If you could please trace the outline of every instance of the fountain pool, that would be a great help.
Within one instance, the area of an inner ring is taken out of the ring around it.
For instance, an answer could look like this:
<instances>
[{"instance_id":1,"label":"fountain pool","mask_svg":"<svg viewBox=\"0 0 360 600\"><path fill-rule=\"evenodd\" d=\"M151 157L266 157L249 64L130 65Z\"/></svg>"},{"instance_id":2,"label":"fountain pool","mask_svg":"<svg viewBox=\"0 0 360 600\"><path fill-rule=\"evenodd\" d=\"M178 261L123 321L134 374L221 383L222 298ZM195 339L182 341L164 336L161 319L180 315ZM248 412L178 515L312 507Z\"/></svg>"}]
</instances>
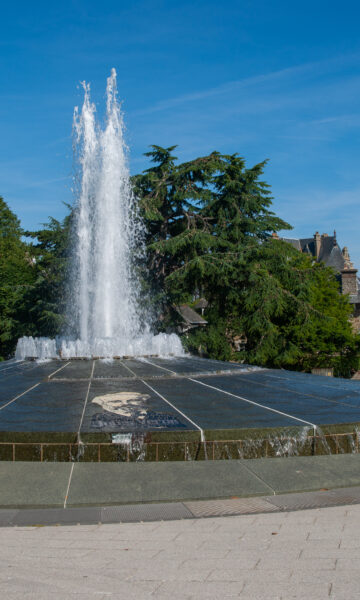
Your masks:
<instances>
[{"instance_id":1,"label":"fountain pool","mask_svg":"<svg viewBox=\"0 0 360 600\"><path fill-rule=\"evenodd\" d=\"M46 362L26 361L0 364L0 460L79 461L145 461L233 459L338 453L359 451L360 411L360 382L321 377L307 374L259 368L192 357L169 358L64 360L54 359Z\"/></svg>"}]
</instances>

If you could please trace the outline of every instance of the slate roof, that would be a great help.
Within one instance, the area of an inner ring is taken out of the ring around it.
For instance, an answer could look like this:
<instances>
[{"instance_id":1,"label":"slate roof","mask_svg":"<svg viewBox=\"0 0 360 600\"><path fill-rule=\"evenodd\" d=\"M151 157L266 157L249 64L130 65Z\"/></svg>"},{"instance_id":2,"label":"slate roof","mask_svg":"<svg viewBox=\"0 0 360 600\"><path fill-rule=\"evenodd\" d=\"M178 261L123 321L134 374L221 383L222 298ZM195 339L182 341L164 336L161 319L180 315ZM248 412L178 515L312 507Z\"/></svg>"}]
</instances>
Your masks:
<instances>
[{"instance_id":1,"label":"slate roof","mask_svg":"<svg viewBox=\"0 0 360 600\"><path fill-rule=\"evenodd\" d=\"M197 309L203 309L207 308L208 304L207 300L205 298L201 298L194 304L194 308Z\"/></svg>"},{"instance_id":2,"label":"slate roof","mask_svg":"<svg viewBox=\"0 0 360 600\"><path fill-rule=\"evenodd\" d=\"M326 265L331 267L338 272L340 272L345 268L345 263L343 255L337 243L329 252L323 252L324 255L320 254L319 260L324 261Z\"/></svg>"},{"instance_id":3,"label":"slate roof","mask_svg":"<svg viewBox=\"0 0 360 600\"><path fill-rule=\"evenodd\" d=\"M290 244L296 249L300 251L301 249L300 241L299 239L291 238L282 238L280 239Z\"/></svg>"},{"instance_id":4,"label":"slate roof","mask_svg":"<svg viewBox=\"0 0 360 600\"><path fill-rule=\"evenodd\" d=\"M315 250L315 242L313 237L311 238L307 238L299 239L300 248L304 253L307 249L314 257L316 253Z\"/></svg>"},{"instance_id":5,"label":"slate roof","mask_svg":"<svg viewBox=\"0 0 360 600\"><path fill-rule=\"evenodd\" d=\"M345 246L343 252L337 242L336 233L334 230L334 235L330 236L326 234L319 235L318 232L313 236L309 238L293 239L295 238L279 238L284 241L291 244L294 248L315 258L317 262L324 262L327 266L332 268L337 273L337 277L343 285L343 271L350 269L356 275L357 270L353 266L350 260L349 254ZM351 304L360 305L360 279L357 278L357 294L349 294L349 300ZM317 257L316 246L316 239L320 242L319 254Z\"/></svg>"},{"instance_id":6,"label":"slate roof","mask_svg":"<svg viewBox=\"0 0 360 600\"><path fill-rule=\"evenodd\" d=\"M193 309L187 305L183 304L175 307L177 311L186 323L190 325L206 325L207 321Z\"/></svg>"},{"instance_id":7,"label":"slate roof","mask_svg":"<svg viewBox=\"0 0 360 600\"><path fill-rule=\"evenodd\" d=\"M340 272L344 269L345 263L341 249L336 240L336 236L321 235L320 254L319 252L318 262L323 262L328 266L332 267L335 271ZM296 249L316 257L316 249L314 236L310 238L295 239L293 238L280 238L284 241L291 244Z\"/></svg>"}]
</instances>

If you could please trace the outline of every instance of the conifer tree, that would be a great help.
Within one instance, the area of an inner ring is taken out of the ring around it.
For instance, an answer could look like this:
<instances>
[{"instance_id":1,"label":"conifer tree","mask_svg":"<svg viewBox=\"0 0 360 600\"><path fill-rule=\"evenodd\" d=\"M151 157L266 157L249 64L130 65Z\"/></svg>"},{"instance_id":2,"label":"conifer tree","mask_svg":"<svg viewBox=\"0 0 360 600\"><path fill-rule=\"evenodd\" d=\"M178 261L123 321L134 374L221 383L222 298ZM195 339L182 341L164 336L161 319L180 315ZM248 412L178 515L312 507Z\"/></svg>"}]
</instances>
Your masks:
<instances>
[{"instance_id":1,"label":"conifer tree","mask_svg":"<svg viewBox=\"0 0 360 600\"><path fill-rule=\"evenodd\" d=\"M22 240L22 231L19 220L9 208L5 201L0 196L0 360L8 358L14 350L14 345L26 327L27 318L25 314L24 298L34 279L34 263L26 245Z\"/></svg>"},{"instance_id":2,"label":"conifer tree","mask_svg":"<svg viewBox=\"0 0 360 600\"><path fill-rule=\"evenodd\" d=\"M34 332L32 335L53 337L60 333L64 325L65 311L67 295L69 260L71 249L70 233L73 214L71 210L62 222L51 217L41 230L26 233L35 240L32 246L32 250L35 258L35 279L33 285L26 294L26 301Z\"/></svg>"},{"instance_id":3,"label":"conifer tree","mask_svg":"<svg viewBox=\"0 0 360 600\"><path fill-rule=\"evenodd\" d=\"M271 233L292 228L271 211L272 198L269 187L262 179L266 161L247 169L244 160L237 155L222 155L217 152L179 165L172 153L175 147L165 148L155 147L147 154L156 165L135 178L136 191L141 201L148 228L149 265L155 279L166 292L166 299L169 304L191 303L199 295L205 296L209 303L205 316L209 326L188 335L184 341L192 351L202 348L210 357L240 360L263 365L308 370L315 366L334 366L338 374L348 374L357 366L358 340L352 333L349 321L351 308L346 298L340 295L334 272L314 262L285 243L272 239ZM247 337L246 349L235 353L233 341L236 336Z\"/></svg>"}]
</instances>

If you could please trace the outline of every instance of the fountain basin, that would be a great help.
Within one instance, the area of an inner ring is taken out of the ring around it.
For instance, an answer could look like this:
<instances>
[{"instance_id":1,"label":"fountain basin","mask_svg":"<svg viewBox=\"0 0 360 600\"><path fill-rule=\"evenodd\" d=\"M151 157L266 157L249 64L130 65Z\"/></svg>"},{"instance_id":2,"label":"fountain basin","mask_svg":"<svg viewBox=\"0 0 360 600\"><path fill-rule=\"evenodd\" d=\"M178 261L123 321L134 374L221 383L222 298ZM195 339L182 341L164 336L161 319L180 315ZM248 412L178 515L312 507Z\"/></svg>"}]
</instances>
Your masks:
<instances>
[{"instance_id":1,"label":"fountain basin","mask_svg":"<svg viewBox=\"0 0 360 600\"><path fill-rule=\"evenodd\" d=\"M192 357L152 358L62 360L5 362L0 365L0 460L79 461L123 461L208 460L354 452L359 450L360 382L278 370L265 369Z\"/></svg>"}]
</instances>

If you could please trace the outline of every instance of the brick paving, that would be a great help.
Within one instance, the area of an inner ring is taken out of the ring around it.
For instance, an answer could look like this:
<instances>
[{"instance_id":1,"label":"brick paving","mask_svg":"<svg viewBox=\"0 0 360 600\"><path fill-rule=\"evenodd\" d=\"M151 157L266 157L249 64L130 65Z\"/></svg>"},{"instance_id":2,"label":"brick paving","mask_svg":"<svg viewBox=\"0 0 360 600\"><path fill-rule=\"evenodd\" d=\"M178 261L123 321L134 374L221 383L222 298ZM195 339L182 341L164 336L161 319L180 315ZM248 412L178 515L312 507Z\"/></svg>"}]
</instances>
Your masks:
<instances>
[{"instance_id":1,"label":"brick paving","mask_svg":"<svg viewBox=\"0 0 360 600\"><path fill-rule=\"evenodd\" d=\"M44 527L9 527L0 529L0 599L5 600L88 600L157 598L170 600L239 598L243 600L252 599L328 599L345 600L358 599L360 594L360 504L293 512L260 514L160 522Z\"/></svg>"}]
</instances>

